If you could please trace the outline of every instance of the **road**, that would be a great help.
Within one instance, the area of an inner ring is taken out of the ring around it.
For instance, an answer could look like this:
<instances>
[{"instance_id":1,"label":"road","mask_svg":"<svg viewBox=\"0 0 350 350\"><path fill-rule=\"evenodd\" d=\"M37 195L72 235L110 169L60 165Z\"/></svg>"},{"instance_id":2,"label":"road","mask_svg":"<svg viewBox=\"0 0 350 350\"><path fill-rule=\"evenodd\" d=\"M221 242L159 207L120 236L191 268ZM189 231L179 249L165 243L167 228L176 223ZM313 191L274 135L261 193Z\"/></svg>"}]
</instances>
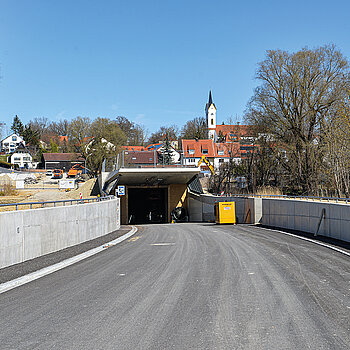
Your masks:
<instances>
[{"instance_id":1,"label":"road","mask_svg":"<svg viewBox=\"0 0 350 350\"><path fill-rule=\"evenodd\" d=\"M350 258L333 250L277 232L250 226L216 226L212 224L190 224L178 224L141 226L135 236L119 245L62 270L0 295L0 349L227 349L350 349Z\"/></svg>"}]
</instances>

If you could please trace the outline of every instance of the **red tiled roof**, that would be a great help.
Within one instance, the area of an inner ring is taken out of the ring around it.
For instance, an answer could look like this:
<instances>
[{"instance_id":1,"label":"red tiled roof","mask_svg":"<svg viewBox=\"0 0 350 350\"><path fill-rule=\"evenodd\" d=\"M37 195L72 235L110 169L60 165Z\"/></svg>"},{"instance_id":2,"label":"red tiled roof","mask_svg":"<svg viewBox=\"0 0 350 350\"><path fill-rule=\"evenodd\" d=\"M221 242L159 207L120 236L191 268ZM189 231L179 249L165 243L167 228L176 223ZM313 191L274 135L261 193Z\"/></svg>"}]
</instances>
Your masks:
<instances>
[{"instance_id":1,"label":"red tiled roof","mask_svg":"<svg viewBox=\"0 0 350 350\"><path fill-rule=\"evenodd\" d=\"M235 142L231 143L216 143L214 144L215 150L215 157L228 157L239 158L240 156L240 146L239 142ZM220 155L219 153L220 151ZM223 151L223 155L222 153Z\"/></svg>"},{"instance_id":2,"label":"red tiled roof","mask_svg":"<svg viewBox=\"0 0 350 350\"><path fill-rule=\"evenodd\" d=\"M154 164L154 155L157 157L157 153L152 151L127 151L129 152L125 152L125 161L126 163L137 164ZM157 159L156 158L156 161L157 163Z\"/></svg>"},{"instance_id":3,"label":"red tiled roof","mask_svg":"<svg viewBox=\"0 0 350 350\"><path fill-rule=\"evenodd\" d=\"M204 155L207 157L215 157L214 145L213 140L209 139L199 140L192 139L190 140L182 140L182 148L184 153L184 157L192 157L199 158L203 156ZM189 152L190 150L194 150L194 154L190 154Z\"/></svg>"},{"instance_id":4,"label":"red tiled roof","mask_svg":"<svg viewBox=\"0 0 350 350\"><path fill-rule=\"evenodd\" d=\"M218 136L220 132L225 136L226 135L231 135L234 137L234 141L238 141L241 137L250 136L252 135L252 126L248 125L242 125L238 124L240 125L217 125L216 128L216 132ZM229 142L229 139L225 140Z\"/></svg>"}]
</instances>

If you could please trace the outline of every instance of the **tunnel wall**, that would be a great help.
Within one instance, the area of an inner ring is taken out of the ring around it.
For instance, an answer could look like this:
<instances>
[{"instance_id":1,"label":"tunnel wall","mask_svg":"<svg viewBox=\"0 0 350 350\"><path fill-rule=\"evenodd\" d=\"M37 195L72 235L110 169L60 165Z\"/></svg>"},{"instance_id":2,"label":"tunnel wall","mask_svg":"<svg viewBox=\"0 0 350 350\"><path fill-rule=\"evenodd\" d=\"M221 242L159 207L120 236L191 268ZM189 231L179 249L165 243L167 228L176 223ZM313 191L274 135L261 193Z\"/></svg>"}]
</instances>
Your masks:
<instances>
[{"instance_id":1,"label":"tunnel wall","mask_svg":"<svg viewBox=\"0 0 350 350\"><path fill-rule=\"evenodd\" d=\"M47 208L6 212L0 213L0 268L15 264L71 246L105 235L120 228L120 215L119 198L99 202L59 207Z\"/></svg>"},{"instance_id":2,"label":"tunnel wall","mask_svg":"<svg viewBox=\"0 0 350 350\"><path fill-rule=\"evenodd\" d=\"M318 235L325 236L350 242L350 205L341 203L328 203L304 201L300 200L276 199L262 199L262 207L263 211L262 216L262 224L268 226L288 229L306 232L315 234L319 226ZM321 221L322 211L324 209L325 216Z\"/></svg>"},{"instance_id":3,"label":"tunnel wall","mask_svg":"<svg viewBox=\"0 0 350 350\"><path fill-rule=\"evenodd\" d=\"M189 211L190 221L197 221L212 222L215 220L214 213L214 203L217 201L235 201L237 223L261 224L270 227L300 231L319 235L350 242L350 205L343 203L329 203L312 201L285 199L280 199L245 197L223 197L207 195L196 195L190 192L189 197ZM323 208L325 215L322 219L321 218Z\"/></svg>"},{"instance_id":4,"label":"tunnel wall","mask_svg":"<svg viewBox=\"0 0 350 350\"><path fill-rule=\"evenodd\" d=\"M197 195L190 192L188 201L189 203L189 217L190 221L201 222L215 222L214 209L214 203L217 202L230 201L235 202L236 218L237 223L258 223L261 221L262 209L262 203L261 199L245 197L224 197L208 195Z\"/></svg>"},{"instance_id":5,"label":"tunnel wall","mask_svg":"<svg viewBox=\"0 0 350 350\"><path fill-rule=\"evenodd\" d=\"M188 199L187 184L171 184L167 186L168 194L167 199L168 197L167 210L167 219L169 223L171 219L170 216L171 211L177 206L182 206L188 209ZM129 208L128 209L129 188L148 188L152 189L151 185L147 187L145 186L126 186L126 195L121 197L121 224L128 224ZM153 188L158 188L157 186ZM142 198L139 199L142 200Z\"/></svg>"}]
</instances>

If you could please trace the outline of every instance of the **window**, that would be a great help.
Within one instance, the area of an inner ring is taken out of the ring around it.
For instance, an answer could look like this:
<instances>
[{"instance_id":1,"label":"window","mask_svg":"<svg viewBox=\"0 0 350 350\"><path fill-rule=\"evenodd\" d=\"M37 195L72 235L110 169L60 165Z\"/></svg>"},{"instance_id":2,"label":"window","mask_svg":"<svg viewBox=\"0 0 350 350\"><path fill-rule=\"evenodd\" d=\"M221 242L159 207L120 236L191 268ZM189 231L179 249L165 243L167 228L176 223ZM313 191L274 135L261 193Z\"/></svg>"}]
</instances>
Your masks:
<instances>
[{"instance_id":1,"label":"window","mask_svg":"<svg viewBox=\"0 0 350 350\"><path fill-rule=\"evenodd\" d=\"M219 150L218 153L218 155L223 156L224 155L224 151L223 150Z\"/></svg>"},{"instance_id":2,"label":"window","mask_svg":"<svg viewBox=\"0 0 350 350\"><path fill-rule=\"evenodd\" d=\"M208 154L208 149L202 149L202 154Z\"/></svg>"},{"instance_id":3,"label":"window","mask_svg":"<svg viewBox=\"0 0 350 350\"><path fill-rule=\"evenodd\" d=\"M212 117L211 122L212 126L214 123L214 119Z\"/></svg>"},{"instance_id":4,"label":"window","mask_svg":"<svg viewBox=\"0 0 350 350\"><path fill-rule=\"evenodd\" d=\"M12 141L17 141L17 137L16 136L12 136Z\"/></svg>"},{"instance_id":5,"label":"window","mask_svg":"<svg viewBox=\"0 0 350 350\"><path fill-rule=\"evenodd\" d=\"M190 164L191 163L194 163L196 161L194 160L196 159L192 158L188 160Z\"/></svg>"},{"instance_id":6,"label":"window","mask_svg":"<svg viewBox=\"0 0 350 350\"><path fill-rule=\"evenodd\" d=\"M219 163L223 163L224 161L223 157L222 159L221 157L219 160Z\"/></svg>"},{"instance_id":7,"label":"window","mask_svg":"<svg viewBox=\"0 0 350 350\"><path fill-rule=\"evenodd\" d=\"M195 150L193 149L189 149L191 150L188 150L189 155L194 155L195 154Z\"/></svg>"}]
</instances>

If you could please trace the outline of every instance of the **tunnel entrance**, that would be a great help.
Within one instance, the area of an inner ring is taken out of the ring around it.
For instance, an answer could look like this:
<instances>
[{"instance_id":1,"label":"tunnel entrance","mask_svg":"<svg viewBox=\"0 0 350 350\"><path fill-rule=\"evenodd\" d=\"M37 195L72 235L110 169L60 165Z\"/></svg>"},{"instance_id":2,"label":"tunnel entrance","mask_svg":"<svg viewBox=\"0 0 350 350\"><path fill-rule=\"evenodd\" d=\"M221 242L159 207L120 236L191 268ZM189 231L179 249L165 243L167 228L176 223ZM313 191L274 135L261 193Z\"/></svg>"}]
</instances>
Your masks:
<instances>
[{"instance_id":1,"label":"tunnel entrance","mask_svg":"<svg viewBox=\"0 0 350 350\"><path fill-rule=\"evenodd\" d=\"M168 188L128 188L128 208L129 224L163 223L167 222L167 218Z\"/></svg>"}]
</instances>

